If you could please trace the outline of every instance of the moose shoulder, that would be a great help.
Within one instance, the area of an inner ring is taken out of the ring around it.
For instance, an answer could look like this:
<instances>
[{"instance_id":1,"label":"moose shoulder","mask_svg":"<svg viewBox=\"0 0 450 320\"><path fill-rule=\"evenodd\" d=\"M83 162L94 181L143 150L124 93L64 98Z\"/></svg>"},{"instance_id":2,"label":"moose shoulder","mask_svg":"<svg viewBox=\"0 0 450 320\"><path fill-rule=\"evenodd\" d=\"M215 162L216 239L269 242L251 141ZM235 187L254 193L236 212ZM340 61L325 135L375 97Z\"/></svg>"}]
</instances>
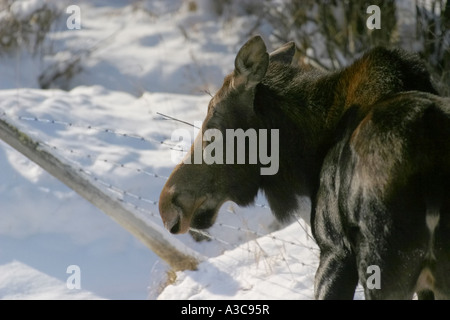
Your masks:
<instances>
[{"instance_id":1,"label":"moose shoulder","mask_svg":"<svg viewBox=\"0 0 450 320\"><path fill-rule=\"evenodd\" d=\"M263 190L274 213L279 219L287 219L297 210L299 195L312 198L311 227L321 250L320 266L316 276L316 298L352 298L358 279L364 285L367 266L376 265L382 269L382 288L374 292L365 287L367 298L410 297L414 291L429 290L445 295L450 288L444 280L439 293L434 285L449 263L444 261L441 271L436 271L437 261L444 258L437 248L450 248L450 239L440 226L448 225L449 205L448 200L450 175L450 109L448 100L437 97L425 67L415 56L399 50L373 49L345 69L334 72L320 72L300 63L293 43L288 44L269 55L261 38L257 36L248 41L236 55L234 71L226 77L222 87L211 100L201 131L187 157L193 159L177 165L160 194L160 212L166 228L173 233L181 233L193 228L208 228L213 224L221 205L230 199L240 205L251 205L259 189ZM194 148L200 148L204 151L212 141L203 135L212 129L221 132L224 146L228 144L226 130L278 130L278 148L273 148L273 141L264 147L258 134L258 147L278 151L278 171L271 175L262 175L260 169L265 165L259 161L243 164L223 161L211 164L194 162ZM406 263L402 258L409 262L409 270L402 270L410 276L398 282L400 269Z\"/></svg>"}]
</instances>

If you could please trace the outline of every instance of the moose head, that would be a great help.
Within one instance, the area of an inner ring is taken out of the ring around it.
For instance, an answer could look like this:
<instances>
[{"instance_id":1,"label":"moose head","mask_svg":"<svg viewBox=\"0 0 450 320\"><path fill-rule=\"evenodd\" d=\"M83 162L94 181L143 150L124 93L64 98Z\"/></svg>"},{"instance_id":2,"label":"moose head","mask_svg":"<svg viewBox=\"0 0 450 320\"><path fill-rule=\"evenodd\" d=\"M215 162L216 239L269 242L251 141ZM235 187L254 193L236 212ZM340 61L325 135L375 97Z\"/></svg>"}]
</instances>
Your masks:
<instances>
[{"instance_id":1,"label":"moose head","mask_svg":"<svg viewBox=\"0 0 450 320\"><path fill-rule=\"evenodd\" d=\"M241 206L249 205L255 198L265 176L277 175L279 166L279 141L278 128L268 127L267 122L255 108L255 100L256 88L265 77L269 64L275 62L287 64L297 64L296 48L292 41L269 55L261 37L255 35L239 51L235 59L234 71L225 77L223 85L210 101L206 117L190 151L179 165L174 170L165 185L160 195L159 208L164 225L171 233L186 233L190 227L201 229L209 228L215 221L218 211L224 202L232 201Z\"/></svg>"}]
</instances>

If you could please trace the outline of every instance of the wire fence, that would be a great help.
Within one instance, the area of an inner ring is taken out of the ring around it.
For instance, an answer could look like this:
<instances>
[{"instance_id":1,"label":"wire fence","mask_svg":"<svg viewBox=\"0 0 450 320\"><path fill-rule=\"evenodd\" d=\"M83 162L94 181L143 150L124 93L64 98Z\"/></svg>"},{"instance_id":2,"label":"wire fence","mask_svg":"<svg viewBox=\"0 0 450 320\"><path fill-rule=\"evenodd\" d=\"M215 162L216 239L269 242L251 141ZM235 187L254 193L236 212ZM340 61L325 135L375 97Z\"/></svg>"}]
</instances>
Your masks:
<instances>
[{"instance_id":1,"label":"wire fence","mask_svg":"<svg viewBox=\"0 0 450 320\"><path fill-rule=\"evenodd\" d=\"M178 146L160 140L147 137L143 137L139 135L115 129L99 127L86 124L81 124L64 121L51 119L42 118L26 116L17 116L18 120L38 122L48 124L56 125L60 125L68 127L76 127L81 128L87 130L91 130L104 133L136 140L141 141L147 142L153 144L158 144L165 145L173 150L180 151L186 151ZM5 111L1 114L6 116Z\"/></svg>"},{"instance_id":2,"label":"wire fence","mask_svg":"<svg viewBox=\"0 0 450 320\"><path fill-rule=\"evenodd\" d=\"M128 196L137 200L157 206L159 201L155 199L149 199L145 197L123 189L108 182L95 175L94 173L82 168L82 165L69 157L69 155L74 155L88 159L93 161L105 163L115 167L132 171L138 174L142 174L153 178L162 179L164 182L169 177L148 170L144 168L113 160L104 155L100 154L85 153L81 151L61 146L57 146L48 142L42 141L40 144L58 152L63 156L66 161L70 162L79 167L79 171L87 175L104 187L122 196ZM38 122L53 125L62 125L68 127L75 127L83 129L87 131L93 130L113 135L147 142L153 144L163 145L171 150L185 152L181 147L161 140L145 137L118 129L105 128L95 126L52 119L26 116L16 116L16 120ZM257 237L268 236L275 240L283 240L271 235L263 234L260 232L239 226L233 226L219 222L215 223L220 227L232 229L236 231L251 234ZM255 203L254 206L270 211L270 207L265 203ZM0 115L14 118L14 116L7 115L3 110ZM292 245L300 245L292 241L286 242ZM296 221L305 229L304 222ZM159 219L159 215L151 214L155 216ZM231 212L228 208L225 212Z\"/></svg>"},{"instance_id":3,"label":"wire fence","mask_svg":"<svg viewBox=\"0 0 450 320\"><path fill-rule=\"evenodd\" d=\"M294 222L307 236L302 239L287 240L281 238L267 228L263 228L263 231L254 229L244 223L245 217L241 217L242 224L233 224L219 216L219 220L215 223L213 231L198 230L191 227L190 232L194 235L199 235L221 249L218 251L233 250L244 250L248 255L263 259L270 266L270 257L266 255L266 250L259 244L263 240L269 240L277 250L277 261L281 261L290 270L293 262L307 269L312 278L317 267L319 252L312 237L308 226L304 221L298 220ZM80 174L86 176L114 196L118 201L151 219L157 224L162 225L161 219L158 213L158 199L151 199L137 192L128 190L124 186L119 186L112 182L106 177L101 177L96 173L84 167L77 159L85 158L95 163L107 164L117 169L124 170L137 175L144 175L153 179L161 185L169 178L144 167L122 162L112 159L106 154L86 152L62 145L56 145L48 141L39 141L40 145L55 152L59 158L77 168ZM31 116L10 115L3 111L0 116L21 122L37 122L44 125L55 126L74 127L84 130L87 134L92 131L101 132L108 135L137 140L181 152L186 150L164 140L146 137L123 130L70 122L54 119ZM315 261L303 261L301 257L290 258L289 251L291 246L305 250L317 257ZM220 213L224 214L239 215L241 210L223 208ZM265 203L259 202L254 205L259 209L270 211L269 206ZM234 234L234 237L223 237L219 234ZM291 270L290 277L295 281L295 275ZM213 232L219 230L218 235Z\"/></svg>"},{"instance_id":4,"label":"wire fence","mask_svg":"<svg viewBox=\"0 0 450 320\"><path fill-rule=\"evenodd\" d=\"M71 149L65 149L43 142L42 144L54 150L65 152L69 154L74 154L101 162L110 164L115 167L130 170L135 172L138 174L144 174L153 178L161 179L165 181L168 177L149 171L144 168L134 167L103 157L90 154L84 154L78 151ZM122 197L120 201L128 203L122 198L129 197L142 202L156 206L158 205L158 200L154 199L149 199L144 196L125 190L106 181L100 178L93 173L80 167L79 171L84 174L89 176L95 181L107 189ZM215 224L216 226L253 236L255 239L261 237L268 237L274 240L280 241L284 243L296 246L304 247L314 251L318 250L316 247L310 246L297 242L282 239L270 233L269 234L260 232L256 230L252 230L247 227L230 225L219 220ZM190 228L190 230L207 238L234 248L238 247L222 239L217 238L206 232L198 229ZM139 205L133 204L134 208L142 211L159 220L160 218L158 214L140 207ZM297 222L301 228L305 231L310 239L314 241L308 229L309 227L303 221L297 220ZM255 206L266 210L270 210L270 207L264 203L254 203ZM230 209L225 209L224 212L233 213ZM67 161L73 161L67 158L66 158Z\"/></svg>"}]
</instances>

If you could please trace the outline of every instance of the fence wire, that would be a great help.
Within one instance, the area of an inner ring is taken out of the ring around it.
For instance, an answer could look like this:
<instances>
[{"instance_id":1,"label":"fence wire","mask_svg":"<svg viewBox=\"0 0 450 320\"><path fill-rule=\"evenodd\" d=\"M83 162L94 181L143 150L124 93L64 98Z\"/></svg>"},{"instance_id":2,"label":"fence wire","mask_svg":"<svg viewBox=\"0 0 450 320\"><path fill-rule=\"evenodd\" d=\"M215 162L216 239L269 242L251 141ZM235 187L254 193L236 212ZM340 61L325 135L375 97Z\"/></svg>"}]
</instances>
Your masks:
<instances>
[{"instance_id":1,"label":"fence wire","mask_svg":"<svg viewBox=\"0 0 450 320\"><path fill-rule=\"evenodd\" d=\"M94 162L100 162L138 174L142 174L160 180L162 184L169 177L150 171L145 168L124 163L113 160L102 154L87 153L62 146L57 146L49 142L41 141L42 146L55 151L66 161L78 168L79 172L115 195L117 200L150 218L154 219L156 223L161 224L161 218L157 212L158 200L148 198L137 193L126 190L98 176L93 172L85 168L71 156L88 159ZM318 250L307 226L299 220L298 225L307 233L307 242L311 241L311 244L279 238L272 233L265 233L253 230L248 227L232 225L219 220L215 223L214 227L244 235L249 244L235 243L216 236L207 231L191 228L190 232L197 234L222 246L223 250L243 250L250 255L257 256L264 259L269 259L264 249L259 243L260 239L268 238L273 242L279 253L279 257L289 270L293 281L295 281L294 273L291 269L289 260L286 256L286 246L295 246L313 252L314 256L318 257ZM29 116L9 116L3 111L0 116L28 122L38 122L43 124L79 128L89 131L95 131L141 141L166 147L171 150L184 151L180 146L174 145L162 140L145 137L121 130L101 127L52 119ZM311 276L318 265L298 260L294 262L306 268L311 268ZM256 207L266 210L271 210L266 203L255 203ZM228 209L222 212L237 214ZM144 205L150 205L154 210L150 209ZM249 243L255 244L251 247Z\"/></svg>"},{"instance_id":2,"label":"fence wire","mask_svg":"<svg viewBox=\"0 0 450 320\"><path fill-rule=\"evenodd\" d=\"M185 151L174 145L168 143L164 141L141 136L139 135L121 130L101 127L52 119L29 116L16 116L17 120L38 122L53 125L62 125L68 127L75 127L87 130L93 130L117 136L124 137L141 141L145 141L149 143L167 146L172 150L181 151ZM167 180L168 177L148 170L144 168L132 166L109 159L101 155L87 154L72 148L61 147L47 142L39 142L44 146L53 150L63 153L75 155L88 159L109 164L115 167L130 170L140 174L144 174L151 177ZM71 162L79 167L79 171L90 177L101 185L119 195L123 196L127 196L146 203L154 205L158 205L158 200L153 199L149 199L143 196L123 189L98 177L94 173L82 168L79 163L65 156L66 160ZM218 221L217 226L245 233L252 234L257 237L269 236L274 240L278 240L292 245L305 246L294 242L280 239L272 235L264 234L260 232L239 226L234 226ZM255 206L263 209L270 210L270 207L264 203L254 203ZM214 239L225 244L226 241L215 238ZM0 115L10 117L3 111ZM160 219L159 215L152 214L150 216L156 216ZM308 247L312 250L317 250L316 248Z\"/></svg>"}]
</instances>

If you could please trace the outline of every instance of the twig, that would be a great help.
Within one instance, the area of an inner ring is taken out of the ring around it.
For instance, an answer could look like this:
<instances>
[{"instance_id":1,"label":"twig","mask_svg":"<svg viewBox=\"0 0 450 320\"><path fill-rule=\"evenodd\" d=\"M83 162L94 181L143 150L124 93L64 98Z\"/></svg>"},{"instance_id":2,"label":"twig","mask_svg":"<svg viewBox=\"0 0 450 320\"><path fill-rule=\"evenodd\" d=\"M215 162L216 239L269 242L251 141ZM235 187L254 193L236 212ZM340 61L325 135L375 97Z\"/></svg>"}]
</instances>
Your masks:
<instances>
[{"instance_id":1,"label":"twig","mask_svg":"<svg viewBox=\"0 0 450 320\"><path fill-rule=\"evenodd\" d=\"M166 115L159 112L156 112L157 114L166 118L170 120L173 120L181 123L186 124L195 128L200 129L200 128L191 123L190 123L186 121L182 120Z\"/></svg>"}]
</instances>

